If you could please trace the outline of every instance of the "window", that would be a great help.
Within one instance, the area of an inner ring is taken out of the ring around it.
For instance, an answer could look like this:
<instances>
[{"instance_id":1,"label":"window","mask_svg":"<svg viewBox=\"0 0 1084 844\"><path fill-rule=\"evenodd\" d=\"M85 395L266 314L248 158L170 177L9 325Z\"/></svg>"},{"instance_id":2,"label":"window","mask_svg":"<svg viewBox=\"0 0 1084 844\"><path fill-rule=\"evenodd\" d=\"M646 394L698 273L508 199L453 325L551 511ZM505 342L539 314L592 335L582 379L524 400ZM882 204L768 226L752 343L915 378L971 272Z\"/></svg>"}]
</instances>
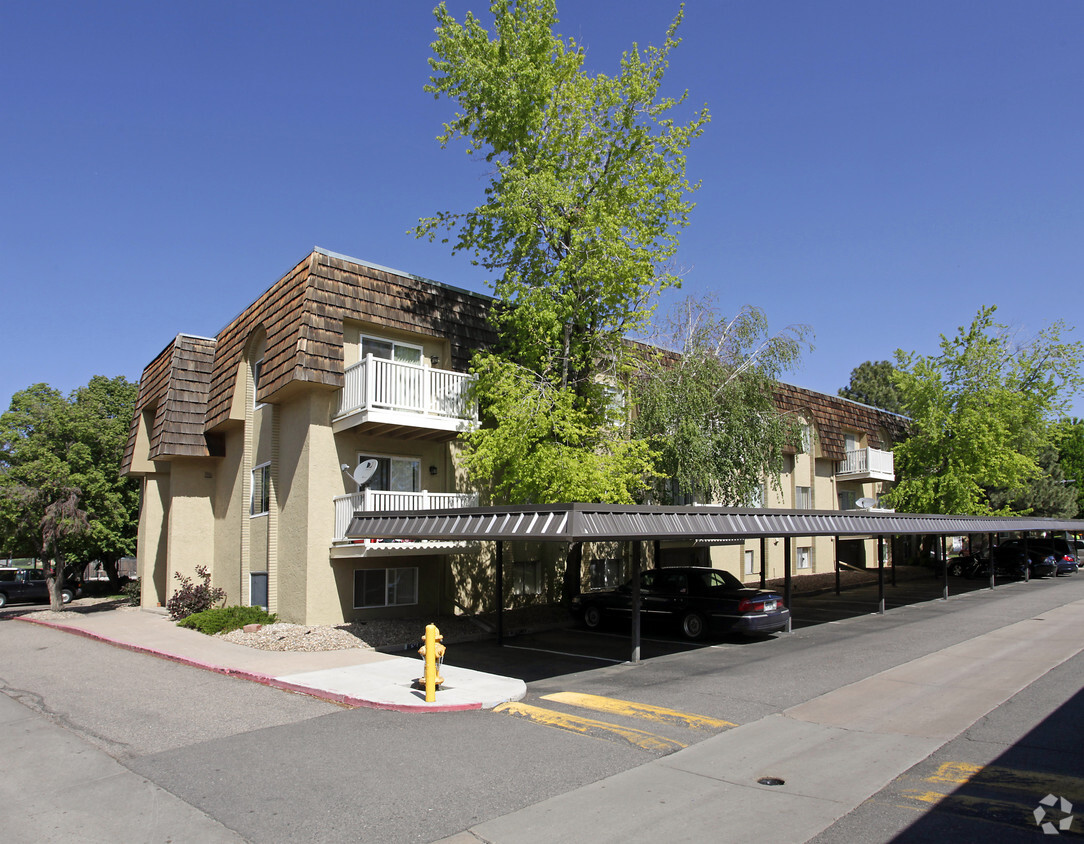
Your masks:
<instances>
[{"instance_id":1,"label":"window","mask_svg":"<svg viewBox=\"0 0 1084 844\"><path fill-rule=\"evenodd\" d=\"M354 609L363 608L410 605L417 603L417 591L418 571L416 567L406 568L372 569L356 569L354 573Z\"/></svg>"},{"instance_id":2,"label":"window","mask_svg":"<svg viewBox=\"0 0 1084 844\"><path fill-rule=\"evenodd\" d=\"M252 471L252 481L250 511L250 515L255 516L268 514L270 506L270 463L266 463L256 467Z\"/></svg>"},{"instance_id":3,"label":"window","mask_svg":"<svg viewBox=\"0 0 1084 844\"><path fill-rule=\"evenodd\" d=\"M542 595L542 589L541 560L529 560L527 561L514 561L512 575L513 582L512 586L514 595Z\"/></svg>"},{"instance_id":4,"label":"window","mask_svg":"<svg viewBox=\"0 0 1084 844\"><path fill-rule=\"evenodd\" d=\"M268 572L250 572L250 606L261 607L266 610L268 609Z\"/></svg>"},{"instance_id":5,"label":"window","mask_svg":"<svg viewBox=\"0 0 1084 844\"><path fill-rule=\"evenodd\" d=\"M852 510L856 509L856 492L852 490L842 490L838 492L839 508L841 510Z\"/></svg>"},{"instance_id":6,"label":"window","mask_svg":"<svg viewBox=\"0 0 1084 844\"><path fill-rule=\"evenodd\" d=\"M750 575L755 574L755 552L751 550L744 550L744 575Z\"/></svg>"},{"instance_id":7,"label":"window","mask_svg":"<svg viewBox=\"0 0 1084 844\"><path fill-rule=\"evenodd\" d=\"M762 482L750 492L747 502L747 506L754 508L764 508L765 494L764 484Z\"/></svg>"},{"instance_id":8,"label":"window","mask_svg":"<svg viewBox=\"0 0 1084 844\"><path fill-rule=\"evenodd\" d=\"M813 454L814 446L814 434L812 426L803 420L801 424L801 453Z\"/></svg>"},{"instance_id":9,"label":"window","mask_svg":"<svg viewBox=\"0 0 1084 844\"><path fill-rule=\"evenodd\" d=\"M812 500L812 488L808 486L796 486L795 491L795 509L812 509L813 505Z\"/></svg>"},{"instance_id":10,"label":"window","mask_svg":"<svg viewBox=\"0 0 1084 844\"><path fill-rule=\"evenodd\" d=\"M589 589L600 589L618 586L623 582L623 574L621 560L616 558L592 559L589 564Z\"/></svg>"},{"instance_id":11,"label":"window","mask_svg":"<svg viewBox=\"0 0 1084 844\"><path fill-rule=\"evenodd\" d=\"M811 566L812 548L807 546L801 546L796 548L795 564L797 569L809 569Z\"/></svg>"},{"instance_id":12,"label":"window","mask_svg":"<svg viewBox=\"0 0 1084 844\"><path fill-rule=\"evenodd\" d=\"M362 336L361 341L361 356L363 360L369 354L376 358L394 361L399 363L422 364L422 347L418 346L370 337Z\"/></svg>"},{"instance_id":13,"label":"window","mask_svg":"<svg viewBox=\"0 0 1084 844\"><path fill-rule=\"evenodd\" d=\"M844 449L847 454L850 454L859 450L859 435L852 433L846 433L845 431L844 436L845 444Z\"/></svg>"},{"instance_id":14,"label":"window","mask_svg":"<svg viewBox=\"0 0 1084 844\"><path fill-rule=\"evenodd\" d=\"M260 403L257 397L264 363L264 359L261 358L254 363L252 371L253 377L253 399L254 407L259 407Z\"/></svg>"},{"instance_id":15,"label":"window","mask_svg":"<svg viewBox=\"0 0 1084 844\"><path fill-rule=\"evenodd\" d=\"M367 485L370 489L383 491L406 492L420 492L420 460L416 458L379 456L375 455L358 454L358 463L371 459L377 460L378 468Z\"/></svg>"}]
</instances>

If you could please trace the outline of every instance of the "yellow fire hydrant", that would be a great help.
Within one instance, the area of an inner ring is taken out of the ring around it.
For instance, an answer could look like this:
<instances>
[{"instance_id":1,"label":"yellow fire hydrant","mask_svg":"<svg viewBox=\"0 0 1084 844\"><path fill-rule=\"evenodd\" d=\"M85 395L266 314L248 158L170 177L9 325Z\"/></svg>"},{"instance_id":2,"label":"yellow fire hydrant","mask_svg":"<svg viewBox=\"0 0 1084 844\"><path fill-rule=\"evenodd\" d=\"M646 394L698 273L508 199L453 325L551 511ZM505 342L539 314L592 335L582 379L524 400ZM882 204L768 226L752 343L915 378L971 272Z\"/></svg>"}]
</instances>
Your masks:
<instances>
[{"instance_id":1,"label":"yellow fire hydrant","mask_svg":"<svg viewBox=\"0 0 1084 844\"><path fill-rule=\"evenodd\" d=\"M441 643L443 638L438 628L433 624L428 624L425 629L425 643L417 652L424 658L425 668L424 677L417 681L419 685L425 685L425 702L435 702L435 694L440 685L444 682L438 671L446 650L445 646Z\"/></svg>"}]
</instances>

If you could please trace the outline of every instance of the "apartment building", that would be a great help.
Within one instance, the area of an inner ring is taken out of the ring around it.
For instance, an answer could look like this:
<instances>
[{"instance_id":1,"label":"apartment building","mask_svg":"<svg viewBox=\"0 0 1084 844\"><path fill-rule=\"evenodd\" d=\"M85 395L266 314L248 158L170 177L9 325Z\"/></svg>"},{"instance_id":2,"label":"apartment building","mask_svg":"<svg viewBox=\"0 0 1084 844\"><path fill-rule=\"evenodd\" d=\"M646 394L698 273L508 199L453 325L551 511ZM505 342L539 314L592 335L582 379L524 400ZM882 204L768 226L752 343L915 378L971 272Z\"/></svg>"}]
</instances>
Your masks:
<instances>
[{"instance_id":1,"label":"apartment building","mask_svg":"<svg viewBox=\"0 0 1084 844\"><path fill-rule=\"evenodd\" d=\"M285 621L323 625L380 616L477 611L491 598L492 563L485 543L350 541L344 533L355 510L416 510L469 506L477 502L455 462L457 436L477 425L477 413L468 400L466 370L472 352L495 339L486 319L489 298L317 248L212 338L178 334L144 370L121 472L142 480L138 556L144 606L164 605L177 586L177 575L192 577L198 566L206 566L231 603L265 606ZM847 509L870 505L893 475L890 446L902 430L902 418L846 400L780 384L776 399L781 411L798 415L808 435L778 484L765 483L763 506L808 509ZM557 549L510 547L508 587L515 601L546 600L559 594L565 559ZM749 579L760 575L759 543L741 545L660 547L661 563L693 559L725 567ZM795 573L822 571L838 557L858 565L871 562L872 541L819 539L796 546ZM610 546L585 550L582 575L585 589L620 578L627 565L622 548ZM765 550L768 577L782 575L782 551ZM371 473L360 486L354 475L362 463Z\"/></svg>"}]
</instances>

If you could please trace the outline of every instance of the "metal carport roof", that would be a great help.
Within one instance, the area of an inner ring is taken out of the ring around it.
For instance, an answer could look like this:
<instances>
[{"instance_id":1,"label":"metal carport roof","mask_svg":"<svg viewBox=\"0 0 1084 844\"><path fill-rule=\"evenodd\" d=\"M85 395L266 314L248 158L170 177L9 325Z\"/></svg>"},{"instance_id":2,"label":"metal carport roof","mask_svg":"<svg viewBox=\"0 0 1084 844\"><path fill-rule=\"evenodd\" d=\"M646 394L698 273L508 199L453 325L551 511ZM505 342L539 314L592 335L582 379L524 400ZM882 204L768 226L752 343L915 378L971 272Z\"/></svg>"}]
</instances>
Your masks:
<instances>
[{"instance_id":1,"label":"metal carport roof","mask_svg":"<svg viewBox=\"0 0 1084 844\"><path fill-rule=\"evenodd\" d=\"M899 513L884 511L831 511L731 508L700 506L687 507L572 503L568 504L479 507L428 511L357 512L345 533L348 538L442 539L447 540L527 540L564 542L622 540L676 540L835 535L897 535L993 533L1017 531L1055 531L1084 532L1084 521L1032 517L974 516Z\"/></svg>"}]
</instances>

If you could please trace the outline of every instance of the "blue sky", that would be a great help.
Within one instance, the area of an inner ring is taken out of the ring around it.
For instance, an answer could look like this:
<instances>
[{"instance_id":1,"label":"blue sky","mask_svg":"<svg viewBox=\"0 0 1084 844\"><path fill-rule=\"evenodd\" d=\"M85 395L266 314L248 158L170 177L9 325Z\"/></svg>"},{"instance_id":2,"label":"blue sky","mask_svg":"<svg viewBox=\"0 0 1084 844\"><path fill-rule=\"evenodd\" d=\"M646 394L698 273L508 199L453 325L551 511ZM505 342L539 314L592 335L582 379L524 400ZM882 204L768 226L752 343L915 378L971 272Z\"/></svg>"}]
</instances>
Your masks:
<instances>
[{"instance_id":1,"label":"blue sky","mask_svg":"<svg viewBox=\"0 0 1084 844\"><path fill-rule=\"evenodd\" d=\"M484 293L484 276L469 260L406 233L419 217L478 204L487 176L458 149L441 150L435 138L454 106L424 93L434 23L429 2L144 2L13 0L1 6L0 247L4 291L0 337L0 404L31 383L46 382L66 392L101 374L138 380L143 367L179 332L212 335L316 246ZM689 155L689 177L703 182L678 257L688 295L712 295L725 313L748 303L764 307L773 330L805 322L816 332L816 348L787 380L833 394L862 360L890 359L896 348L928 353L986 303L1026 338L1058 318L1075 327L1084 304L1084 4L1078 0L910 0L906 3L690 0L666 85L689 92L688 114L705 102L714 118ZM659 42L678 5L658 0L564 0L558 30L585 45L591 71L613 73L623 49ZM488 21L484 2L450 2L457 18L470 8ZM1080 396L1071 410L1084 417Z\"/></svg>"}]
</instances>

